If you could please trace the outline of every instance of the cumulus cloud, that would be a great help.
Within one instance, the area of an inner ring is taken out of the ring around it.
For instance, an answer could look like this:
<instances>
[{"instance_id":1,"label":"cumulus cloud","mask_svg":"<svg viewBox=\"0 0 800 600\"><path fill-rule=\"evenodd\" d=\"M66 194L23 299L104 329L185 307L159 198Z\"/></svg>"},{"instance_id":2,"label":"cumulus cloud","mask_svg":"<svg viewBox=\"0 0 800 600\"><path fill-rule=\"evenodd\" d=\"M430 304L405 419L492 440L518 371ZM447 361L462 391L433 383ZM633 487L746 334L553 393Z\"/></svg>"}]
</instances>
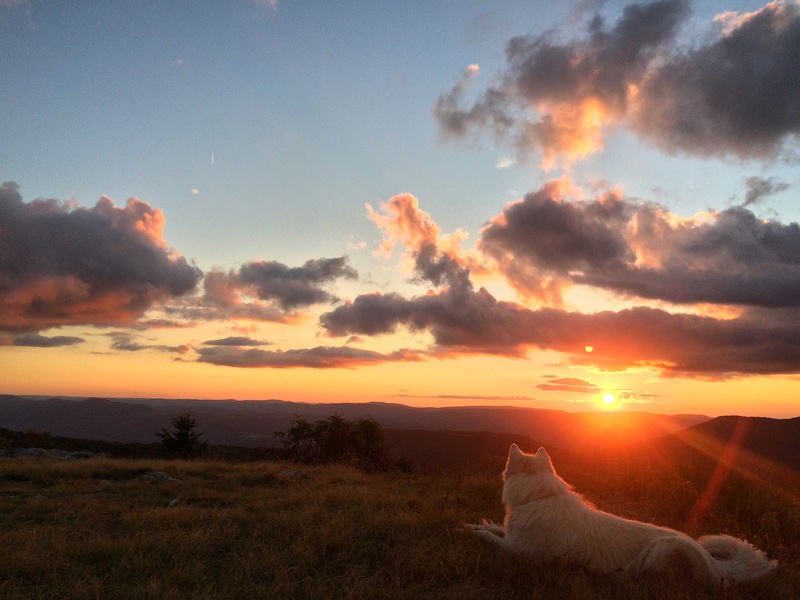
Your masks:
<instances>
[{"instance_id":1,"label":"cumulus cloud","mask_svg":"<svg viewBox=\"0 0 800 600\"><path fill-rule=\"evenodd\" d=\"M239 271L237 279L240 286L251 289L261 300L275 300L283 310L323 303L333 303L339 300L320 286L341 278L355 280L358 276L358 272L349 266L347 257L343 256L335 258L310 259L300 267L289 267L276 261L258 261L244 264Z\"/></svg>"},{"instance_id":2,"label":"cumulus cloud","mask_svg":"<svg viewBox=\"0 0 800 600\"><path fill-rule=\"evenodd\" d=\"M800 132L800 88L796 84L800 70L796 58L800 53L800 8L796 3L772 2L750 14L726 13L714 34L687 48L680 46L678 32L689 15L688 1L664 0L644 4L630 3L611 27L598 15L589 20L582 38L565 41L552 32L512 38L507 45L505 67L485 90L471 103L466 99L475 75L468 70L457 84L436 102L434 112L444 137L460 139L486 133L515 147L521 160L538 152L546 169L561 159L570 161L603 149L605 135L616 127L627 127L642 139L668 152L704 156L771 157Z\"/></svg>"},{"instance_id":3,"label":"cumulus cloud","mask_svg":"<svg viewBox=\"0 0 800 600\"><path fill-rule=\"evenodd\" d=\"M321 369L334 368L349 368L395 361L423 360L420 356L412 351L402 350L387 354L345 346L341 347L320 346L313 348L268 351L257 348L216 346L197 350L199 355L198 362L208 363L221 366L248 368L296 368L300 367Z\"/></svg>"},{"instance_id":4,"label":"cumulus cloud","mask_svg":"<svg viewBox=\"0 0 800 600\"><path fill-rule=\"evenodd\" d=\"M434 235L406 237L407 242L419 281L434 284L435 289L411 298L395 293L365 293L320 316L320 324L329 336L372 336L390 334L401 328L430 333L434 343L428 354L443 357L474 353L523 357L533 348L563 352L570 363L611 369L650 368L665 374L720 378L741 374L790 373L800 369L800 330L797 319L777 319L774 311L750 309L738 318L720 319L643 307L589 314L545 307L533 310L513 302L500 301L484 288L474 289L468 265L440 249ZM693 219L679 219L654 204L636 202L614 192L585 202L561 199L565 185L548 185L509 206L483 230L480 248L519 290L540 292L542 276L561 285L580 283L604 287L616 292L679 302L737 303L757 307L797 307L800 295L800 227L761 220L739 206ZM400 221L407 212L395 211Z\"/></svg>"},{"instance_id":5,"label":"cumulus cloud","mask_svg":"<svg viewBox=\"0 0 800 600\"><path fill-rule=\"evenodd\" d=\"M29 333L15 336L13 340L13 346L19 346L45 348L71 346L83 343L85 341L83 338L72 336L46 336L36 333Z\"/></svg>"},{"instance_id":6,"label":"cumulus cloud","mask_svg":"<svg viewBox=\"0 0 800 600\"><path fill-rule=\"evenodd\" d=\"M469 72L452 90L438 99L434 112L444 135L463 139L470 131L489 131L498 139L509 139L523 158L535 151L541 151L545 167L551 166L557 157L578 158L603 148L603 131L626 114L631 87L642 80L650 63L661 48L673 39L679 25L688 13L686 2L668 0L644 5L628 5L616 25L609 30L599 15L590 21L584 39L561 43L552 32L537 36L524 36L511 39L506 49L506 66L494 84L488 87L469 108L463 106L464 93L472 76Z\"/></svg>"},{"instance_id":7,"label":"cumulus cloud","mask_svg":"<svg viewBox=\"0 0 800 600\"><path fill-rule=\"evenodd\" d=\"M398 243L406 249L413 252L425 245L436 244L441 234L441 230L428 213L420 209L418 199L411 194L405 193L393 196L389 201L381 205L377 211L367 202L366 207L369 218L381 229L384 235L377 254L389 256Z\"/></svg>"},{"instance_id":8,"label":"cumulus cloud","mask_svg":"<svg viewBox=\"0 0 800 600\"><path fill-rule=\"evenodd\" d=\"M165 219L162 212L135 198L129 199L124 207L117 207L110 198L103 197L91 208L80 207L71 202L38 199L25 204L15 183L5 183L0 188L0 261L0 329L11 331L35 331L66 324L91 324L100 325L131 324L156 303L192 292L203 274L169 247L163 239Z\"/></svg>"},{"instance_id":9,"label":"cumulus cloud","mask_svg":"<svg viewBox=\"0 0 800 600\"><path fill-rule=\"evenodd\" d=\"M244 305L268 310L274 306L284 312L321 303L335 303L339 299L324 287L338 279L357 279L358 275L357 271L349 266L347 256L336 258L324 258L308 260L300 267L291 267L276 261L252 261L244 264L237 270L225 272L212 270L206 277L204 283L205 299L214 306L229 308L240 308ZM267 303L261 305L248 302L248 298L254 298Z\"/></svg>"},{"instance_id":10,"label":"cumulus cloud","mask_svg":"<svg viewBox=\"0 0 800 600\"><path fill-rule=\"evenodd\" d=\"M706 44L675 54L650 72L640 85L630 124L643 138L668 151L700 155L736 156L740 158L767 158L777 153L788 138L795 138L800 132L800 88L797 84L800 72L800 3L773 1L756 11L744 14L730 12L718 17L722 25L720 34Z\"/></svg>"},{"instance_id":11,"label":"cumulus cloud","mask_svg":"<svg viewBox=\"0 0 800 600\"><path fill-rule=\"evenodd\" d=\"M795 223L785 225L778 222L761 220L746 208L738 207L704 213L688 219L680 217L655 204L632 200L615 191L587 200L576 200L561 181L547 183L540 189L509 205L483 229L479 243L480 249L515 288L525 295L560 307L564 288L574 284L585 284L629 296L680 303L736 304L745 306L800 307L800 227Z\"/></svg>"},{"instance_id":12,"label":"cumulus cloud","mask_svg":"<svg viewBox=\"0 0 800 600\"><path fill-rule=\"evenodd\" d=\"M598 269L611 270L635 259L634 253L620 233L620 228L628 223L633 213L633 207L613 192L589 202L574 201L570 194L571 187L568 181L562 179L546 183L540 190L526 195L523 199L511 203L483 229L479 245L483 253L496 263L498 269L516 289L525 295L553 305L561 305L563 289L574 275L594 272Z\"/></svg>"},{"instance_id":13,"label":"cumulus cloud","mask_svg":"<svg viewBox=\"0 0 800 600\"><path fill-rule=\"evenodd\" d=\"M368 215L382 231L384 236L377 254L388 256L398 244L402 246L418 281L426 281L437 287L445 285L462 284L468 279L469 271L467 265L469 261L462 251L460 244L468 235L460 230L452 234L442 234L440 227L435 223L430 214L420 209L418 199L412 195L407 193L394 196L377 211L367 204Z\"/></svg>"}]
</instances>

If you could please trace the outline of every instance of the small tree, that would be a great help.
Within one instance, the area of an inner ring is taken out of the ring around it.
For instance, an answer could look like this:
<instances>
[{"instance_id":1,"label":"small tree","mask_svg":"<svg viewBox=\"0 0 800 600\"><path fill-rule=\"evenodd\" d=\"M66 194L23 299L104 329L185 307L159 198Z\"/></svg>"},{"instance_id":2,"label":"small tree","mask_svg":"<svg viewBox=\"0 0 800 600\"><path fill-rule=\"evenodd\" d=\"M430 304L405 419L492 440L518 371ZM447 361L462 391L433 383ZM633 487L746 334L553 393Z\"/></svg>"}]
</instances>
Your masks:
<instances>
[{"instance_id":1,"label":"small tree","mask_svg":"<svg viewBox=\"0 0 800 600\"><path fill-rule=\"evenodd\" d=\"M196 430L197 424L196 419L190 410L186 412L175 416L171 418L172 429L168 430L165 428L155 433L161 440L164 453L171 458L191 459L199 456L206 450L207 442L200 439L202 433Z\"/></svg>"},{"instance_id":2,"label":"small tree","mask_svg":"<svg viewBox=\"0 0 800 600\"><path fill-rule=\"evenodd\" d=\"M285 455L291 460L306 464L337 463L352 464L366 470L376 470L385 469L389 463L389 455L380 424L371 418L361 418L353 422L335 414L326 419L312 423L298 416L294 417L292 425L286 432L275 432L276 437L282 442Z\"/></svg>"}]
</instances>

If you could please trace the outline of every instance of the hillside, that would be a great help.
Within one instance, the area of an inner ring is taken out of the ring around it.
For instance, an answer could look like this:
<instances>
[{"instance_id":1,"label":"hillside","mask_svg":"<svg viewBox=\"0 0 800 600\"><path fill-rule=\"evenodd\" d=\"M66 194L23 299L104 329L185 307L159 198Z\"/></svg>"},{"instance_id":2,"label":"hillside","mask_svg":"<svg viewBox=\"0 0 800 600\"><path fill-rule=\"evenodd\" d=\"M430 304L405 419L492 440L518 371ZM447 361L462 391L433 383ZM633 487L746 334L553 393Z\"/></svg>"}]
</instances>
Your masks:
<instances>
[{"instance_id":1,"label":"hillside","mask_svg":"<svg viewBox=\"0 0 800 600\"><path fill-rule=\"evenodd\" d=\"M689 460L680 465L667 456L662 470L632 469L628 464L605 464L599 469L592 454L553 454L556 470L603 510L684 530L694 536L721 531L746 538L781 564L772 576L725 590L699 587L680 578L629 579L595 575L575 565L555 563L535 564L462 532L461 523L503 518L500 473L440 472L367 474L336 465L303 467L304 477L295 477L295 465L272 462L246 463L104 459L73 461L0 458L0 596L5 600L68 598L132 599L199 598L207 599L274 598L393 600L468 600L552 598L574 600L623 598L633 600L783 600L796 599L800 578L799 506L796 501L800 486L796 479L784 497L762 483L732 478L718 488L714 511L695 514L708 480Z\"/></svg>"},{"instance_id":2,"label":"hillside","mask_svg":"<svg viewBox=\"0 0 800 600\"><path fill-rule=\"evenodd\" d=\"M254 447L277 446L273 432L287 430L295 415L311 421L320 420L336 413L349 420L370 416L387 429L431 431L461 431L505 433L537 440L544 445L582 450L623 443L649 440L708 421L709 417L698 415L660 415L641 412L596 413L592 412L571 413L563 411L499 406L434 408L419 408L396 404L375 402L369 403L311 404L275 400L259 401L132 399L31 399L3 394L0 398L0 427L21 431L46 431L54 435L131 443L150 443L155 441L154 432L168 425L172 416L192 409L206 438L214 444Z\"/></svg>"},{"instance_id":3,"label":"hillside","mask_svg":"<svg viewBox=\"0 0 800 600\"><path fill-rule=\"evenodd\" d=\"M699 455L714 463L738 464L739 468L759 470L764 462L774 465L788 467L800 473L800 418L778 419L759 417L722 416L650 442L633 445L626 450L652 461L661 456L669 456L674 459L686 456Z\"/></svg>"}]
</instances>

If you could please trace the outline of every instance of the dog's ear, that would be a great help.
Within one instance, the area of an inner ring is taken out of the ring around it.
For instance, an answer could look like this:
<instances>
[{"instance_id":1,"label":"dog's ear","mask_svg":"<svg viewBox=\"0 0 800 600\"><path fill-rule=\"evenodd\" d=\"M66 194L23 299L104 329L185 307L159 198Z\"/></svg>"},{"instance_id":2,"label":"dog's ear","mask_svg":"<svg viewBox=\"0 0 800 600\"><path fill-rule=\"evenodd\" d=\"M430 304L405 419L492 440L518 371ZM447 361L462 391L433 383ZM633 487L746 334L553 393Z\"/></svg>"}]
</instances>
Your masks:
<instances>
[{"instance_id":1,"label":"dog's ear","mask_svg":"<svg viewBox=\"0 0 800 600\"><path fill-rule=\"evenodd\" d=\"M523 454L519 448L515 443L512 443L509 450L509 459L514 458L519 458L524 455Z\"/></svg>"},{"instance_id":2,"label":"dog's ear","mask_svg":"<svg viewBox=\"0 0 800 600\"><path fill-rule=\"evenodd\" d=\"M543 466L546 470L550 472L555 473L551 460L545 449L542 447L540 447L534 456L538 463Z\"/></svg>"}]
</instances>

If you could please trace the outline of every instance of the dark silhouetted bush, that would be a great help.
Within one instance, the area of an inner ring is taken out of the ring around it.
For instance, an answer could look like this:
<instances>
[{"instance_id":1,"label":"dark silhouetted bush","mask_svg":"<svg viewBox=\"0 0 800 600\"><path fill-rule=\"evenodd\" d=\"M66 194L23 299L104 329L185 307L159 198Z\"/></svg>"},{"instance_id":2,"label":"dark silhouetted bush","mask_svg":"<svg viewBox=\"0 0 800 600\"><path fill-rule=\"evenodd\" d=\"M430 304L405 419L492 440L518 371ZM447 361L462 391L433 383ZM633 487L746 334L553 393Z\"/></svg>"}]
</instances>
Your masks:
<instances>
[{"instance_id":1,"label":"dark silhouetted bush","mask_svg":"<svg viewBox=\"0 0 800 600\"><path fill-rule=\"evenodd\" d=\"M389 464L389 454L381 426L378 422L370 418L360 418L355 421L350 421L335 413L326 419L312 423L298 416L294 417L292 425L287 431L274 433L283 445L283 452L287 459L305 464L323 464L338 463L351 464L368 471L386 469Z\"/></svg>"},{"instance_id":2,"label":"dark silhouetted bush","mask_svg":"<svg viewBox=\"0 0 800 600\"><path fill-rule=\"evenodd\" d=\"M163 429L155 434L161 439L164 454L171 458L189 459L199 457L206 450L207 442L200 439L202 433L196 430L197 422L191 411L177 415L171 419L172 430Z\"/></svg>"}]
</instances>

